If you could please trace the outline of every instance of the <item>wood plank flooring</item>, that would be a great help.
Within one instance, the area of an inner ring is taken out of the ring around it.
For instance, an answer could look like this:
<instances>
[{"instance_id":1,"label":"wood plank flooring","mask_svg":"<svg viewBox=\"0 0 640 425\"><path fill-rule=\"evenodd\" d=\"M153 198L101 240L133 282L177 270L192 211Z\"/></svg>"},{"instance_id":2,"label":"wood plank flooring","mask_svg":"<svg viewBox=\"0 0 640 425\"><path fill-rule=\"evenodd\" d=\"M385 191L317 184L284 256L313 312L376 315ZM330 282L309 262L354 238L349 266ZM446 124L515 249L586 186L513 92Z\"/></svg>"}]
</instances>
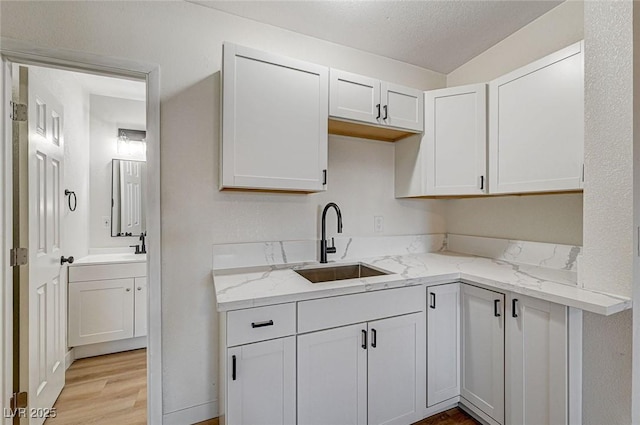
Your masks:
<instances>
[{"instance_id":1,"label":"wood plank flooring","mask_svg":"<svg viewBox=\"0 0 640 425\"><path fill-rule=\"evenodd\" d=\"M147 403L146 378L146 349L137 350L77 360L71 366L66 372L66 384L55 405L57 416L46 421L44 425L114 425L139 425L146 424Z\"/></svg>"},{"instance_id":2,"label":"wood plank flooring","mask_svg":"<svg viewBox=\"0 0 640 425\"><path fill-rule=\"evenodd\" d=\"M146 377L146 349L136 350L78 360L66 371L66 385L54 406L57 411L57 417L46 420L45 425L141 425L146 424L147 404ZM413 425L477 425L480 424L457 407L418 422ZM219 419L215 418L195 425L219 425Z\"/></svg>"}]
</instances>

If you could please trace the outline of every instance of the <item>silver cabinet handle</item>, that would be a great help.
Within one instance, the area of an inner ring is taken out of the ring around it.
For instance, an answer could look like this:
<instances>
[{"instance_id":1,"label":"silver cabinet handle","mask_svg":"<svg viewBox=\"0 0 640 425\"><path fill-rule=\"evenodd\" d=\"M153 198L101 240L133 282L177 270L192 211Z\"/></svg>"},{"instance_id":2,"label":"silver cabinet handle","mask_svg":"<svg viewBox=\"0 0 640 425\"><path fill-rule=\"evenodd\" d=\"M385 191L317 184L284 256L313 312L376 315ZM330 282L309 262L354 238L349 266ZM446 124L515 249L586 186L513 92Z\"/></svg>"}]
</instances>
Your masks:
<instances>
[{"instance_id":1,"label":"silver cabinet handle","mask_svg":"<svg viewBox=\"0 0 640 425\"><path fill-rule=\"evenodd\" d=\"M130 292L132 290L130 288L126 288L126 292Z\"/></svg>"},{"instance_id":2,"label":"silver cabinet handle","mask_svg":"<svg viewBox=\"0 0 640 425\"><path fill-rule=\"evenodd\" d=\"M141 291L142 288L141 287L137 287L137 290L140 291Z\"/></svg>"}]
</instances>

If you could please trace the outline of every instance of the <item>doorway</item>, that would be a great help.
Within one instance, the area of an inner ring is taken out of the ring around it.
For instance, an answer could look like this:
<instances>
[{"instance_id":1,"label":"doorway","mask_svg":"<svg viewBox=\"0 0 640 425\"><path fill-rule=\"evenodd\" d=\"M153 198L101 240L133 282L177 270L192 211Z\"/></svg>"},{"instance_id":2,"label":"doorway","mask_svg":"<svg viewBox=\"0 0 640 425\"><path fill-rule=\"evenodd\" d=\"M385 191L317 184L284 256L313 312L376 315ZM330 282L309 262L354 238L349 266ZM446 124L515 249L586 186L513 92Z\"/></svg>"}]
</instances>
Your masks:
<instances>
[{"instance_id":1,"label":"doorway","mask_svg":"<svg viewBox=\"0 0 640 425\"><path fill-rule=\"evenodd\" d=\"M50 182L43 182L40 186L36 187L31 191L40 195L48 193L64 193L65 188L73 195L64 195L52 198L50 202L45 196L39 201L42 206L39 210L53 209L52 216L48 222L46 218L39 223L41 229L45 229L43 240L45 244L49 244L56 256L58 261L63 257L68 260L71 256L75 257L75 264L82 263L82 258L86 257L91 252L97 255L91 246L91 238L86 234L88 241L83 244L82 239L82 233L76 230L86 225L87 229L90 225L90 218L86 216L86 221L83 225L83 220L79 219L81 208L85 209L84 214L91 210L91 203L90 198L94 191L89 188L90 182L100 180L92 175L90 171L79 171L82 167L90 165L91 159L88 155L82 153L82 149L65 153L60 157L49 155L53 160L53 163L43 165L39 170L36 166L36 172L41 171L43 175L51 176L58 173L62 176L72 175L76 178L80 175L81 179L76 179L75 183L76 187L71 187L71 180L64 181L60 180L53 180ZM146 208L146 214L148 230L144 232L138 227L141 233L145 233L149 235L150 239L146 241L147 249L149 253L149 264L144 268L150 271L149 276L149 295L157 301L149 304L151 311L145 317L151 316L159 317L159 296L160 282L159 278L160 274L159 265L159 187L159 154L157 150L159 121L158 107L159 101L158 102L157 70L147 65L141 65L140 68L149 70L145 72L134 71L128 73L134 77L143 78L142 83L138 82L145 88L151 81L154 87L153 92L148 95L143 94L143 104L149 96L155 100L151 104L143 105L142 111L147 120L148 133L146 141L152 147L149 149L150 159L148 163L149 173L148 180L152 189L147 190L149 205L141 208ZM51 332L52 335L62 336L65 338L57 338L54 336L49 336L40 329L36 334L42 343L52 339L54 344L49 344L49 348L41 349L41 352L46 354L50 358L45 361L40 360L40 364L30 365L29 369L38 368L61 370L65 370L68 365L73 362L74 355L72 350L67 349L69 345L67 337L68 323L57 323L54 321ZM51 105L54 103L48 101L44 103L43 98L47 96L42 96L35 100L35 109L40 108L42 114L45 118L40 121L30 117L35 123L40 124L40 131L43 132L47 128L52 138L57 140L58 145L64 146L66 141L67 147L71 141L66 125L68 121L69 115L64 107L59 107L48 109L46 105ZM32 59L25 60L25 56L30 56L23 50L22 52L16 51L7 54L6 49L6 43L3 47L3 70L11 69L11 75L5 75L5 87L4 96L8 104L6 85L6 79L15 80L20 73L18 65L7 66L11 61L25 64L26 61L28 64L27 73L35 70L34 75L43 73L46 68L51 73L58 73L67 72L71 74L77 74L78 68L70 66L67 60L63 66L54 58L43 63L39 63L36 65L47 65L50 67L35 66ZM149 352L146 357L152 357L154 362L150 366L147 380L152 381L150 385L149 400L150 409L149 414L150 422L156 422L150 418L161 417L161 410L160 406L161 400L161 390L159 373L152 373L160 370L159 345L159 326L149 326L149 332L156 335L155 339L152 335L149 338ZM10 369L11 359L20 358L20 340L8 338L7 332L4 332L4 342L8 342L8 344L3 344L7 349L3 351L3 372L8 370L7 374L3 374L6 380L3 384L3 405L9 405L5 403L8 395L13 391L17 391L18 384L20 391L24 391L28 383L23 382L25 377L24 372ZM48 298L55 300L51 305L46 304L44 294L45 290L40 286L40 300L38 306L42 307L40 311L47 310L47 314L51 315L51 311L59 310L70 307L66 304L69 294L64 291L60 292L50 291L53 295ZM8 319L2 326L6 330L14 317L12 317L12 313L17 313L13 310L20 310L21 303L12 304L9 298L13 297L13 291L9 290L2 293L3 297L3 317ZM97 86L94 81L99 78L107 78L103 74L111 74L103 69L96 73L96 68L102 68L105 62L109 62L109 59L101 58L93 58L98 65L92 70L91 75L87 74L82 74L94 82L86 85L95 90ZM67 289L68 285L67 262L66 264L58 269L62 272L58 277L51 278L59 288ZM107 342L98 347L94 346L91 351L86 349L89 344L84 345L83 349L78 357L88 357L94 354L102 354L111 350L103 345ZM98 220L103 227L102 228L110 234L112 230L110 226L113 221L112 216L113 212L109 211L103 215L100 215ZM111 158L108 165L109 185L109 189L95 192L107 193L111 196L113 180L113 171L115 167ZM111 246L96 247L104 249L101 254L105 255L112 254L116 254L117 249L126 247L121 243L112 243ZM79 247L80 254L73 255L74 253L65 248L65 238L75 238L74 246ZM31 383L32 391L40 392L45 386L54 387L50 383L55 382L51 379L38 382L35 387ZM57 351L56 344L64 349L64 355L62 360L58 359L52 362L49 359L53 356L49 353ZM90 142L90 137L81 137L82 130L78 130L73 137L77 142L83 141L85 144ZM103 96L109 93L92 93L84 87L88 100L93 94L96 98L100 96L116 98L111 92L111 96ZM20 329L17 338L28 337L23 325L18 327L13 323L12 329ZM68 110L75 110L78 116L83 113L82 108L77 108L77 104L71 103L73 106ZM70 163L74 165L73 172L65 172L64 163ZM14 269L21 267L14 267L13 270L3 270L5 276L10 276L14 273L21 274ZM134 236L119 236L125 243L131 243ZM10 231L3 232L4 240L11 239L11 229L3 228ZM137 158L124 158L120 157L118 161L131 161L131 166ZM123 141L118 132L112 138L114 142ZM130 121L119 122L124 127L134 127ZM11 140L4 136L4 152L6 152L7 144L10 144ZM65 227L71 227L74 231L69 235L64 235ZM76 218L70 224L65 222L65 213L69 217ZM130 77L124 80L120 78L121 82L130 83L134 80ZM32 418L27 423L42 423L36 418ZM11 226L13 221L5 219L3 225ZM92 107L89 107L84 110L85 115L89 116ZM110 349L114 351L122 351L122 343L120 346ZM42 253L39 251L46 251L46 246L38 251L38 247L36 243L36 249L37 253ZM11 164L11 161L6 158L3 165ZM33 407L31 402L35 400L31 395L30 400L29 407ZM55 224L57 219L62 224L56 228ZM131 140L124 140L125 144L132 145ZM127 250L134 252L134 248L130 248L126 245ZM37 195L32 204L37 205ZM134 240L141 242L137 234ZM10 134L5 127L4 135ZM123 72L119 72L117 76L122 77ZM15 389L8 389L15 383ZM82 70L86 70L86 65L82 65ZM3 212L7 211L8 208L6 204ZM106 222L109 221L109 229L107 229ZM3 214L3 218L7 218L7 214ZM118 236L114 236L112 240L116 240ZM133 128L133 130L141 130L138 128ZM73 68L74 73L68 68ZM70 314L65 314L68 319ZM18 176L18 180L24 177ZM40 320L40 324L46 321ZM55 84L50 87L56 88ZM154 351L159 354L153 355ZM55 211L59 212L57 217ZM108 220L103 219L109 216ZM35 234L40 235L36 230ZM44 343L43 347L48 347ZM46 413L46 409L41 411ZM79 78L79 75L73 78ZM112 199L109 199L109 205ZM30 222L29 228L32 227ZM4 193L8 193L5 189ZM34 261L30 261L32 265ZM138 344L142 343L138 340ZM33 346L36 344L28 344ZM16 230L15 225L13 230ZM59 92L60 87L57 88Z\"/></svg>"}]
</instances>

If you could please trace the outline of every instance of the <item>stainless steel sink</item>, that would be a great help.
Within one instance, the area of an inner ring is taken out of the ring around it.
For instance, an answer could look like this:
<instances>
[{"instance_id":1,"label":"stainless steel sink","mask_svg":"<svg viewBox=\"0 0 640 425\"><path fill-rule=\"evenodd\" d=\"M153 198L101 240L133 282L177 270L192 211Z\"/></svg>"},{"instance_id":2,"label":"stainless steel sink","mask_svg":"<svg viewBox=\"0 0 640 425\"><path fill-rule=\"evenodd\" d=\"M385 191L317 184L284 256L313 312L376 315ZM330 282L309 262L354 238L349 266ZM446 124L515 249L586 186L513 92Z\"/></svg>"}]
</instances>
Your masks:
<instances>
[{"instance_id":1,"label":"stainless steel sink","mask_svg":"<svg viewBox=\"0 0 640 425\"><path fill-rule=\"evenodd\" d=\"M319 283L350 279L377 276L391 274L389 272L374 268L362 263L353 264L325 267L310 268L295 270L296 274L297 273L312 283Z\"/></svg>"}]
</instances>

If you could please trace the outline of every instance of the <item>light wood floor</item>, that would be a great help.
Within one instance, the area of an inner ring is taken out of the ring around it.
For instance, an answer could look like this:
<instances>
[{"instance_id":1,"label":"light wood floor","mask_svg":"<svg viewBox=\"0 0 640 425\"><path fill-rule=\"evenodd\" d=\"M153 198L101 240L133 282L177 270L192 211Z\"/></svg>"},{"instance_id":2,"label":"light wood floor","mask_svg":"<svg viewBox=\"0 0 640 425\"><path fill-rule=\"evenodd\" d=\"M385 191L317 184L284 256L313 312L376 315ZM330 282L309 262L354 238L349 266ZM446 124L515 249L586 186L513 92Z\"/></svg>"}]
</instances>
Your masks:
<instances>
[{"instance_id":1,"label":"light wood floor","mask_svg":"<svg viewBox=\"0 0 640 425\"><path fill-rule=\"evenodd\" d=\"M66 385L54 406L57 411L57 417L46 420L45 425L141 425L146 424L146 405L147 401L146 380L146 349L137 350L78 360L66 371ZM413 425L479 425L476 421L459 409L454 408L418 422ZM195 425L219 425L219 420L215 418Z\"/></svg>"},{"instance_id":2,"label":"light wood floor","mask_svg":"<svg viewBox=\"0 0 640 425\"><path fill-rule=\"evenodd\" d=\"M44 425L83 425L87 424L98 425L139 425L146 424L147 402L146 379L146 349L137 350L77 360L71 366L66 373L66 384L55 405L57 416L46 421Z\"/></svg>"}]
</instances>

